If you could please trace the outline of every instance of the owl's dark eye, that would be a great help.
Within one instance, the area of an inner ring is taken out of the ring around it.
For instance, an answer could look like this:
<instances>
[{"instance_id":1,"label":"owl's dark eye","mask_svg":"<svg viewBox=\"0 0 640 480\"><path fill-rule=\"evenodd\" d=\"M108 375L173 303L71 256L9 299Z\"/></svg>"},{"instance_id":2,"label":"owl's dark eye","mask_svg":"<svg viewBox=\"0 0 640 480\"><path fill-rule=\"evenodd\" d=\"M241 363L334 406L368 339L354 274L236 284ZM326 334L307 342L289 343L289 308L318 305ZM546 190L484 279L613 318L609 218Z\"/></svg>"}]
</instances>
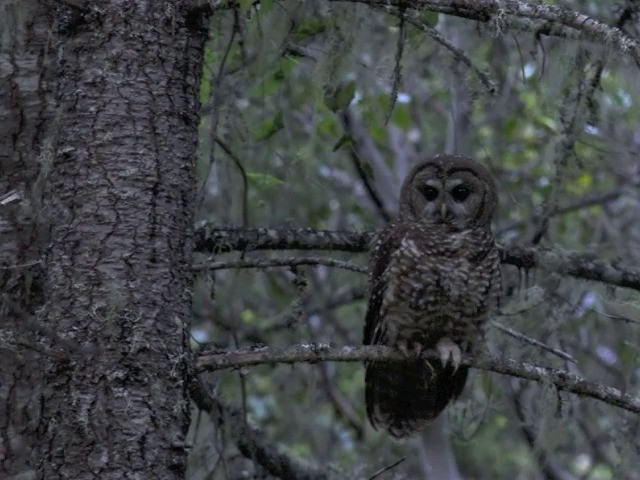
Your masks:
<instances>
[{"instance_id":1,"label":"owl's dark eye","mask_svg":"<svg viewBox=\"0 0 640 480\"><path fill-rule=\"evenodd\" d=\"M463 185L458 185L451 190L451 195L455 202L462 202L466 200L469 196L471 192L467 186Z\"/></svg>"},{"instance_id":2,"label":"owl's dark eye","mask_svg":"<svg viewBox=\"0 0 640 480\"><path fill-rule=\"evenodd\" d=\"M420 185L419 190L425 198L428 201L432 201L436 199L438 197L439 193L438 189L430 185Z\"/></svg>"}]
</instances>

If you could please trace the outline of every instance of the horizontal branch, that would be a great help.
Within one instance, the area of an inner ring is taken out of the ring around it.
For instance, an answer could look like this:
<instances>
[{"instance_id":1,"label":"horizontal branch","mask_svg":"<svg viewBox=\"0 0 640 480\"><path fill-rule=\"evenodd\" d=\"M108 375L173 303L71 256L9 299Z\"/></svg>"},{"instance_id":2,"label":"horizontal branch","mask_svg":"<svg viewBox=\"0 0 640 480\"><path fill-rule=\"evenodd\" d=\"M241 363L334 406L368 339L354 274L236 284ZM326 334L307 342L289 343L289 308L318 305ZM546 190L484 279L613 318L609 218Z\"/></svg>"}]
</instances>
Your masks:
<instances>
[{"instance_id":1,"label":"horizontal branch","mask_svg":"<svg viewBox=\"0 0 640 480\"><path fill-rule=\"evenodd\" d=\"M576 32L580 39L610 47L625 55L632 57L636 63L640 66L640 43L617 27L611 26L579 12L559 6L513 0L413 0L410 4L411 9L418 12L431 11L475 20L486 23L493 22L496 28L509 27L511 19L523 26L527 21L541 24L540 33L548 35L569 36L571 31ZM331 0L343 2L364 4L373 7L407 7L405 0Z\"/></svg>"},{"instance_id":2,"label":"horizontal branch","mask_svg":"<svg viewBox=\"0 0 640 480\"><path fill-rule=\"evenodd\" d=\"M293 257L291 258L248 259L242 260L238 260L207 262L198 263L193 266L194 271L209 270L234 269L240 269L257 268L262 269L275 267L314 266L319 265L343 269L360 273L367 273L367 267L344 261L322 257Z\"/></svg>"},{"instance_id":3,"label":"horizontal branch","mask_svg":"<svg viewBox=\"0 0 640 480\"><path fill-rule=\"evenodd\" d=\"M333 231L319 230L308 228L290 228L286 229L266 228L249 229L239 228L212 228L205 224L195 230L195 249L200 252L219 253L234 251L273 250L333 250L355 252L362 252L367 251L374 232Z\"/></svg>"},{"instance_id":4,"label":"horizontal branch","mask_svg":"<svg viewBox=\"0 0 640 480\"><path fill-rule=\"evenodd\" d=\"M201 252L220 253L234 251L271 250L330 250L356 252L366 252L373 237L373 232L327 231L308 229L275 229L209 228L205 225L197 229L195 237L196 250ZM501 258L503 263L526 269L539 268L543 270L571 276L576 278L603 282L611 285L640 290L640 270L625 268L617 262L608 262L589 255L566 252L538 247L530 248L511 246L501 248Z\"/></svg>"},{"instance_id":5,"label":"horizontal branch","mask_svg":"<svg viewBox=\"0 0 640 480\"><path fill-rule=\"evenodd\" d=\"M397 349L383 346L335 347L324 344L295 345L284 349L265 347L246 349L223 353L209 354L201 354L196 361L197 371L206 371L245 367L264 364L334 361L352 362L361 361L406 361L407 357ZM568 372L517 361L490 354L483 354L479 356L469 356L463 359L463 364L479 369L553 385L560 390L599 400L609 404L640 415L640 398L622 392L615 388L588 381L583 378ZM425 352L421 358L435 358L435 352Z\"/></svg>"},{"instance_id":6,"label":"horizontal branch","mask_svg":"<svg viewBox=\"0 0 640 480\"><path fill-rule=\"evenodd\" d=\"M560 6L516 0L413 0L409 3L404 0L330 0L335 2L354 3L380 8L399 7L418 12L430 11L473 20L486 23L493 22L496 28L508 27L512 21L523 26L530 21L540 25L535 27L542 34L563 37L571 37L572 32L577 33L579 39L611 47L620 53L631 57L640 66L640 43L617 27L611 26L577 11L571 10ZM209 0L197 6L194 10L194 14L211 15L215 10L237 8L238 0Z\"/></svg>"}]
</instances>

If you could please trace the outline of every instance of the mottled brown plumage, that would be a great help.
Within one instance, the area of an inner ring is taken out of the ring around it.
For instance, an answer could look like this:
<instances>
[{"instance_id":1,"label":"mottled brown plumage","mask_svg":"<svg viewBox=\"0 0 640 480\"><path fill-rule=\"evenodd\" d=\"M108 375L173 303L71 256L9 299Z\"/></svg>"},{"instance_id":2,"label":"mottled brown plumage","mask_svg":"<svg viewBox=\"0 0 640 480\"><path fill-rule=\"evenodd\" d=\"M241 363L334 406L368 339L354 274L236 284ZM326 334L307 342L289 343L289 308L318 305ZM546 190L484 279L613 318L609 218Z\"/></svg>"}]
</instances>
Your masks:
<instances>
[{"instance_id":1,"label":"mottled brown plumage","mask_svg":"<svg viewBox=\"0 0 640 480\"><path fill-rule=\"evenodd\" d=\"M364 332L364 344L395 346L406 352L418 353L427 349L436 349L441 360L428 361L418 360L401 363L369 362L366 369L365 392L368 416L373 426L386 429L392 437L401 438L414 434L441 413L448 403L460 394L466 381L468 368L460 365L462 355L471 351L482 338L482 330L489 313L498 303L500 288L499 256L489 226L497 203L495 185L486 169L469 158L441 154L424 162L414 168L404 181L401 192L399 216L374 236L370 267L370 294Z\"/></svg>"}]
</instances>

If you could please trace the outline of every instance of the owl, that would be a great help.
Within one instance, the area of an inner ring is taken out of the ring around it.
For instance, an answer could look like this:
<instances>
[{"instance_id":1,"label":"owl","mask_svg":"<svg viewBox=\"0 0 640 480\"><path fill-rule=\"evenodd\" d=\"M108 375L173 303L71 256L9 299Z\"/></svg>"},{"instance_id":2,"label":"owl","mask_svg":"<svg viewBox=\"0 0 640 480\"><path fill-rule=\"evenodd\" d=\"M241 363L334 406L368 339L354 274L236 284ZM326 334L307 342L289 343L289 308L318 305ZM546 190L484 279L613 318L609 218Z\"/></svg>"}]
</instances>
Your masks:
<instances>
[{"instance_id":1,"label":"owl","mask_svg":"<svg viewBox=\"0 0 640 480\"><path fill-rule=\"evenodd\" d=\"M399 216L377 233L373 241L369 272L369 297L364 330L364 345L392 345L409 356L410 360L396 363L368 362L366 366L365 389L367 415L373 427L385 429L392 437L401 438L415 434L440 414L449 402L461 394L467 378L469 368L461 365L463 355L470 352L483 340L483 328L491 311L498 305L501 287L500 259L491 231L491 219L497 204L496 187L488 171L470 158L450 155L439 155L416 166L405 179L401 189ZM428 349L436 351L438 360L410 359Z\"/></svg>"}]
</instances>

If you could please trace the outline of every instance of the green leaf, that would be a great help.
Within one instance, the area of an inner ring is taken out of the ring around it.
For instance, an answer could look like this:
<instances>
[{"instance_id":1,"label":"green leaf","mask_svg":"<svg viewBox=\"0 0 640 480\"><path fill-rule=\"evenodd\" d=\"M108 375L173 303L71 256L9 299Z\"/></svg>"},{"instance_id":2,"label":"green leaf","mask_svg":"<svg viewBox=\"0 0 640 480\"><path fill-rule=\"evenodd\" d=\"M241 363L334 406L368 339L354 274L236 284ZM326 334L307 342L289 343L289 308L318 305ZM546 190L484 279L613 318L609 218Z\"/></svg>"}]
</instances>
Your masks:
<instances>
[{"instance_id":1,"label":"green leaf","mask_svg":"<svg viewBox=\"0 0 640 480\"><path fill-rule=\"evenodd\" d=\"M250 325L255 323L257 317L254 311L250 309L246 309L240 312L240 317L242 321L246 324Z\"/></svg>"},{"instance_id":2,"label":"green leaf","mask_svg":"<svg viewBox=\"0 0 640 480\"><path fill-rule=\"evenodd\" d=\"M406 132L411 128L413 122L411 118L408 106L406 105L396 103L395 107L392 114L391 119L392 123L398 127L402 130Z\"/></svg>"},{"instance_id":3,"label":"green leaf","mask_svg":"<svg viewBox=\"0 0 640 480\"><path fill-rule=\"evenodd\" d=\"M317 123L317 127L316 129L319 134L325 135L336 136L338 133L338 126L334 116L327 113L327 114L323 115L324 118Z\"/></svg>"},{"instance_id":4,"label":"green leaf","mask_svg":"<svg viewBox=\"0 0 640 480\"><path fill-rule=\"evenodd\" d=\"M273 4L273 0L261 0L260 4L258 5L259 11L261 14L265 14L270 12L272 10Z\"/></svg>"},{"instance_id":5,"label":"green leaf","mask_svg":"<svg viewBox=\"0 0 640 480\"><path fill-rule=\"evenodd\" d=\"M438 24L439 20L439 13L431 11L422 11L418 16L418 20L422 23L434 27Z\"/></svg>"},{"instance_id":6,"label":"green leaf","mask_svg":"<svg viewBox=\"0 0 640 480\"><path fill-rule=\"evenodd\" d=\"M280 88L283 83L297 64L296 60L289 57L282 57L276 64L275 68L262 78L254 92L254 94L262 98L275 94Z\"/></svg>"},{"instance_id":7,"label":"green leaf","mask_svg":"<svg viewBox=\"0 0 640 480\"><path fill-rule=\"evenodd\" d=\"M350 135L348 134L344 134L336 143L332 149L333 153L334 152L345 146L353 144L352 143L352 139Z\"/></svg>"},{"instance_id":8,"label":"green leaf","mask_svg":"<svg viewBox=\"0 0 640 480\"><path fill-rule=\"evenodd\" d=\"M210 98L212 91L212 78L211 73L215 67L215 63L217 60L217 56L214 50L210 46L206 46L204 53L204 57L203 72L206 72L201 76L200 91L199 97L201 105L204 105Z\"/></svg>"},{"instance_id":9,"label":"green leaf","mask_svg":"<svg viewBox=\"0 0 640 480\"><path fill-rule=\"evenodd\" d=\"M328 108L335 113L339 110L346 109L354 97L356 85L354 81L348 81L346 82L341 82L334 88L326 88L324 94L324 101Z\"/></svg>"},{"instance_id":10,"label":"green leaf","mask_svg":"<svg viewBox=\"0 0 640 480\"><path fill-rule=\"evenodd\" d=\"M273 119L265 121L254 128L251 134L252 139L255 141L265 140L268 139L284 127L283 120L283 116L282 111L279 111Z\"/></svg>"},{"instance_id":11,"label":"green leaf","mask_svg":"<svg viewBox=\"0 0 640 480\"><path fill-rule=\"evenodd\" d=\"M246 175L249 182L252 186L257 187L264 190L267 189L271 189L280 186L284 182L279 178L274 176L266 173L258 172L248 172Z\"/></svg>"},{"instance_id":12,"label":"green leaf","mask_svg":"<svg viewBox=\"0 0 640 480\"><path fill-rule=\"evenodd\" d=\"M239 0L239 3L240 11L244 13L248 11L251 7L253 3L253 0Z\"/></svg>"},{"instance_id":13,"label":"green leaf","mask_svg":"<svg viewBox=\"0 0 640 480\"><path fill-rule=\"evenodd\" d=\"M295 42L300 42L308 38L316 35L325 31L327 27L325 19L318 17L313 17L305 20L296 26L292 33L291 39Z\"/></svg>"}]
</instances>

